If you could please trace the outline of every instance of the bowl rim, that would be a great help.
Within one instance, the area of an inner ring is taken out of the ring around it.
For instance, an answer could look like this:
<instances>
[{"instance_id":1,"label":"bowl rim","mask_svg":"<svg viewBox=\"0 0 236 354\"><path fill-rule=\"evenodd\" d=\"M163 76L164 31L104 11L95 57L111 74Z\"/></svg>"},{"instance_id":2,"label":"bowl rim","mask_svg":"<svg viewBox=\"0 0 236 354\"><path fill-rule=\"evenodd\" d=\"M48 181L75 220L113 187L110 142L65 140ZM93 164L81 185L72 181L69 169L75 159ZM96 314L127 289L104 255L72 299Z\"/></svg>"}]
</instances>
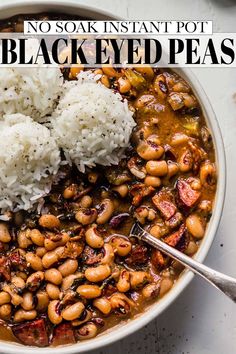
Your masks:
<instances>
[{"instance_id":1,"label":"bowl rim","mask_svg":"<svg viewBox=\"0 0 236 354\"><path fill-rule=\"evenodd\" d=\"M162 313L170 304L174 302L194 277L192 272L185 270L174 286L166 295L155 304L151 305L146 311L140 314L134 319L128 321L104 333L93 339L75 344L57 347L53 348L49 347L45 348L29 347L16 343L0 341L1 346L0 353L19 354L25 354L29 353L40 354L46 351L49 353L60 353L67 354L88 352L106 346L124 338L140 329ZM213 241L220 222L221 217L224 204L226 183L226 163L224 145L220 129L213 109L205 92L194 73L190 69L186 68L177 69L173 69L189 82L193 90L201 105L207 124L211 130L214 143L218 173L218 181L214 208L212 216L208 226L207 232L195 257L197 261L202 262L205 258ZM41 12L43 7L45 12L52 10L56 13L66 9L68 13L79 13L83 16L90 15L97 19L122 19L106 11L94 7L81 4L71 0L66 1L62 0L50 0L50 4L47 0L24 1L20 0L16 0L8 4L0 4L0 19L9 17L15 14L36 12Z\"/></svg>"}]
</instances>

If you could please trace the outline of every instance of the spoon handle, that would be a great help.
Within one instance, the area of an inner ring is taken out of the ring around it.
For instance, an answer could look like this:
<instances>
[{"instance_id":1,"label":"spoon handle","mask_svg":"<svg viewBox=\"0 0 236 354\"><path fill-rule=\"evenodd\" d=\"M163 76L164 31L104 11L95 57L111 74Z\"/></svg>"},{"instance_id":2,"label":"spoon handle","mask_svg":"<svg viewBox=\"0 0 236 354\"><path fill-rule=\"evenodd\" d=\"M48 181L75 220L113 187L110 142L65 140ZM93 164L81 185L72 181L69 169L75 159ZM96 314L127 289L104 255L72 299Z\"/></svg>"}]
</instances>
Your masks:
<instances>
[{"instance_id":1,"label":"spoon handle","mask_svg":"<svg viewBox=\"0 0 236 354\"><path fill-rule=\"evenodd\" d=\"M173 258L194 272L202 277L214 286L225 294L235 302L236 302L236 279L216 271L198 262L192 258L186 255L172 247L160 240L154 237L144 230L139 226L139 233L135 236L161 251L172 258Z\"/></svg>"}]
</instances>

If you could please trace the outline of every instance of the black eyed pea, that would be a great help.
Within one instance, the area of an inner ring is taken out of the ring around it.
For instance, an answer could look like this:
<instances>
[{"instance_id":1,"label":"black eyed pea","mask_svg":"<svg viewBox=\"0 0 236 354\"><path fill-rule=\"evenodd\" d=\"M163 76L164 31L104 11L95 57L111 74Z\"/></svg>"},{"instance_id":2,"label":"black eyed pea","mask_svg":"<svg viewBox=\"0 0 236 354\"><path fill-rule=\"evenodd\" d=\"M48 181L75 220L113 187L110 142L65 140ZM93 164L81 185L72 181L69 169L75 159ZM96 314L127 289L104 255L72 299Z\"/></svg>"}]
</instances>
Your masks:
<instances>
[{"instance_id":1,"label":"black eyed pea","mask_svg":"<svg viewBox=\"0 0 236 354\"><path fill-rule=\"evenodd\" d=\"M27 252L25 258L26 258L27 266L31 267L32 269L36 271L40 271L43 270L43 266L41 258L34 253L32 252Z\"/></svg>"},{"instance_id":2,"label":"black eyed pea","mask_svg":"<svg viewBox=\"0 0 236 354\"><path fill-rule=\"evenodd\" d=\"M44 268L49 268L55 263L58 261L59 257L56 251L54 250L52 251L50 251L45 254L42 258L42 263Z\"/></svg>"},{"instance_id":3,"label":"black eyed pea","mask_svg":"<svg viewBox=\"0 0 236 354\"><path fill-rule=\"evenodd\" d=\"M177 133L173 135L170 145L174 146L174 147L182 145L187 144L190 139L191 138L187 135L183 133Z\"/></svg>"},{"instance_id":4,"label":"black eyed pea","mask_svg":"<svg viewBox=\"0 0 236 354\"><path fill-rule=\"evenodd\" d=\"M46 286L46 291L48 295L49 298L53 300L55 300L59 299L60 295L60 290L58 286L54 285L55 284L48 283Z\"/></svg>"},{"instance_id":5,"label":"black eyed pea","mask_svg":"<svg viewBox=\"0 0 236 354\"><path fill-rule=\"evenodd\" d=\"M137 152L139 156L145 160L156 160L160 158L163 154L164 152L164 148L160 145L160 141L155 142L149 141L148 139L145 141L141 141L138 146L137 148Z\"/></svg>"},{"instance_id":6,"label":"black eyed pea","mask_svg":"<svg viewBox=\"0 0 236 354\"><path fill-rule=\"evenodd\" d=\"M62 322L63 318L62 319L60 308L60 304L59 300L53 300L49 303L48 308L48 317L52 324L56 325Z\"/></svg>"},{"instance_id":7,"label":"black eyed pea","mask_svg":"<svg viewBox=\"0 0 236 354\"><path fill-rule=\"evenodd\" d=\"M167 277L168 278L164 278L161 280L160 289L160 296L162 296L169 291L172 287L174 283L172 279Z\"/></svg>"},{"instance_id":8,"label":"black eyed pea","mask_svg":"<svg viewBox=\"0 0 236 354\"><path fill-rule=\"evenodd\" d=\"M66 307L62 312L62 316L64 320L71 321L72 321L80 317L83 312L85 308L84 304L82 302L78 302L76 303Z\"/></svg>"},{"instance_id":9,"label":"black eyed pea","mask_svg":"<svg viewBox=\"0 0 236 354\"><path fill-rule=\"evenodd\" d=\"M37 313L36 310L25 311L24 309L19 309L19 310L15 312L14 317L14 322L20 322L32 320L36 318L37 317Z\"/></svg>"},{"instance_id":10,"label":"black eyed pea","mask_svg":"<svg viewBox=\"0 0 236 354\"><path fill-rule=\"evenodd\" d=\"M65 251L65 247L61 246L62 247L58 247L52 251L57 255L59 261L60 257L61 258Z\"/></svg>"},{"instance_id":11,"label":"black eyed pea","mask_svg":"<svg viewBox=\"0 0 236 354\"><path fill-rule=\"evenodd\" d=\"M86 309L87 310L84 310L79 319L78 319L71 321L72 326L76 326L77 327L84 323L88 322L93 316L92 312Z\"/></svg>"},{"instance_id":12,"label":"black eyed pea","mask_svg":"<svg viewBox=\"0 0 236 354\"><path fill-rule=\"evenodd\" d=\"M166 84L166 80L164 75L160 74L155 78L153 86L155 91L158 95L158 98L163 99L165 99L168 93L168 88Z\"/></svg>"},{"instance_id":13,"label":"black eyed pea","mask_svg":"<svg viewBox=\"0 0 236 354\"><path fill-rule=\"evenodd\" d=\"M78 272L74 274L71 274L67 276L64 278L63 279L61 287L63 291L67 290L73 285L74 281L78 281L84 278L84 274L79 272Z\"/></svg>"},{"instance_id":14,"label":"black eyed pea","mask_svg":"<svg viewBox=\"0 0 236 354\"><path fill-rule=\"evenodd\" d=\"M87 225L92 223L96 220L97 216L97 210L94 208L81 208L80 211L79 209L75 215L76 220L83 225Z\"/></svg>"},{"instance_id":15,"label":"black eyed pea","mask_svg":"<svg viewBox=\"0 0 236 354\"><path fill-rule=\"evenodd\" d=\"M135 271L130 273L130 280L131 288L133 289L137 289L141 288L147 283L150 281L150 276L147 272L141 271Z\"/></svg>"},{"instance_id":16,"label":"black eyed pea","mask_svg":"<svg viewBox=\"0 0 236 354\"><path fill-rule=\"evenodd\" d=\"M11 241L11 235L10 235L8 227L6 223L0 222L0 242L7 243Z\"/></svg>"},{"instance_id":17,"label":"black eyed pea","mask_svg":"<svg viewBox=\"0 0 236 354\"><path fill-rule=\"evenodd\" d=\"M32 242L30 238L30 234L31 230L27 229L28 230L23 230L19 231L18 235L17 236L17 241L20 248L25 249L29 247L31 244L32 246Z\"/></svg>"},{"instance_id":18,"label":"black eyed pea","mask_svg":"<svg viewBox=\"0 0 236 354\"><path fill-rule=\"evenodd\" d=\"M112 190L118 193L120 197L125 198L127 195L129 191L127 184L122 184L118 186L112 188Z\"/></svg>"},{"instance_id":19,"label":"black eyed pea","mask_svg":"<svg viewBox=\"0 0 236 354\"><path fill-rule=\"evenodd\" d=\"M159 177L164 176L168 173L168 169L167 164L165 160L159 161L151 160L147 162L146 167L147 173L152 176Z\"/></svg>"},{"instance_id":20,"label":"black eyed pea","mask_svg":"<svg viewBox=\"0 0 236 354\"><path fill-rule=\"evenodd\" d=\"M160 140L157 134L151 134L147 137L147 141L150 143L158 145L160 144Z\"/></svg>"},{"instance_id":21,"label":"black eyed pea","mask_svg":"<svg viewBox=\"0 0 236 354\"><path fill-rule=\"evenodd\" d=\"M52 284L59 285L61 284L62 280L62 275L56 268L52 268L45 271L45 280L52 283Z\"/></svg>"},{"instance_id":22,"label":"black eyed pea","mask_svg":"<svg viewBox=\"0 0 236 354\"><path fill-rule=\"evenodd\" d=\"M17 276L13 276L11 280L11 282L16 288L20 289L24 289L25 287L25 282L21 277Z\"/></svg>"},{"instance_id":23,"label":"black eyed pea","mask_svg":"<svg viewBox=\"0 0 236 354\"><path fill-rule=\"evenodd\" d=\"M100 80L103 85L108 88L110 88L110 81L107 75L102 75L101 79Z\"/></svg>"},{"instance_id":24,"label":"black eyed pea","mask_svg":"<svg viewBox=\"0 0 236 354\"><path fill-rule=\"evenodd\" d=\"M150 66L138 66L140 67L135 67L135 71L136 71L142 74L142 76L148 80L152 80L154 76L154 72L152 67Z\"/></svg>"},{"instance_id":25,"label":"black eyed pea","mask_svg":"<svg viewBox=\"0 0 236 354\"><path fill-rule=\"evenodd\" d=\"M161 184L161 179L158 177L152 176L148 176L144 179L144 183L148 186L151 186L155 188L159 187Z\"/></svg>"},{"instance_id":26,"label":"black eyed pea","mask_svg":"<svg viewBox=\"0 0 236 354\"><path fill-rule=\"evenodd\" d=\"M73 259L68 259L62 264L58 267L58 269L64 278L65 277L69 275L75 273L78 267L78 261Z\"/></svg>"},{"instance_id":27,"label":"black eyed pea","mask_svg":"<svg viewBox=\"0 0 236 354\"><path fill-rule=\"evenodd\" d=\"M102 189L101 194L100 195L102 199L104 199L109 197L109 191L105 189Z\"/></svg>"},{"instance_id":28,"label":"black eyed pea","mask_svg":"<svg viewBox=\"0 0 236 354\"><path fill-rule=\"evenodd\" d=\"M102 69L103 73L109 77L111 78L118 77L119 77L119 73L111 66L103 66Z\"/></svg>"},{"instance_id":29,"label":"black eyed pea","mask_svg":"<svg viewBox=\"0 0 236 354\"><path fill-rule=\"evenodd\" d=\"M35 245L39 246L43 246L44 244L44 235L37 229L32 229L30 233L30 236L31 240Z\"/></svg>"},{"instance_id":30,"label":"black eyed pea","mask_svg":"<svg viewBox=\"0 0 236 354\"><path fill-rule=\"evenodd\" d=\"M44 247L37 247L35 252L38 257L42 258L47 252L46 248Z\"/></svg>"},{"instance_id":31,"label":"black eyed pea","mask_svg":"<svg viewBox=\"0 0 236 354\"><path fill-rule=\"evenodd\" d=\"M212 202L209 200L203 200L199 203L198 208L198 209L205 214L207 214L211 212L212 210Z\"/></svg>"},{"instance_id":32,"label":"black eyed pea","mask_svg":"<svg viewBox=\"0 0 236 354\"><path fill-rule=\"evenodd\" d=\"M200 180L203 186L205 186L205 187L214 185L216 181L216 170L214 164L213 164L209 161L207 161L201 165L200 170Z\"/></svg>"},{"instance_id":33,"label":"black eyed pea","mask_svg":"<svg viewBox=\"0 0 236 354\"><path fill-rule=\"evenodd\" d=\"M26 282L26 287L31 291L37 290L40 286L41 284L44 279L44 273L42 271L38 271L36 272L31 274L28 278Z\"/></svg>"},{"instance_id":34,"label":"black eyed pea","mask_svg":"<svg viewBox=\"0 0 236 354\"><path fill-rule=\"evenodd\" d=\"M64 191L63 192L63 197L66 199L70 199L74 197L76 195L77 191L77 186L74 184L69 185L71 186L66 187Z\"/></svg>"},{"instance_id":35,"label":"black eyed pea","mask_svg":"<svg viewBox=\"0 0 236 354\"><path fill-rule=\"evenodd\" d=\"M0 294L0 306L11 302L11 298L10 294L4 291L1 291Z\"/></svg>"},{"instance_id":36,"label":"black eyed pea","mask_svg":"<svg viewBox=\"0 0 236 354\"><path fill-rule=\"evenodd\" d=\"M126 270L122 270L120 273L119 279L116 285L119 292L126 292L130 290L130 273Z\"/></svg>"},{"instance_id":37,"label":"black eyed pea","mask_svg":"<svg viewBox=\"0 0 236 354\"><path fill-rule=\"evenodd\" d=\"M189 241L189 243L186 250L185 251L186 254L190 256L194 255L197 251L198 249L198 245L193 241Z\"/></svg>"},{"instance_id":38,"label":"black eyed pea","mask_svg":"<svg viewBox=\"0 0 236 354\"><path fill-rule=\"evenodd\" d=\"M25 272L21 271L17 272L16 271L16 276L22 278L25 282L27 280L28 276Z\"/></svg>"},{"instance_id":39,"label":"black eyed pea","mask_svg":"<svg viewBox=\"0 0 236 354\"><path fill-rule=\"evenodd\" d=\"M149 207L148 212L147 218L149 221L153 221L156 217L156 211L154 209L150 208Z\"/></svg>"},{"instance_id":40,"label":"black eyed pea","mask_svg":"<svg viewBox=\"0 0 236 354\"><path fill-rule=\"evenodd\" d=\"M197 239L199 239L203 238L205 231L205 229L202 221L200 217L196 214L191 214L187 217L186 222L186 226L188 230L191 234L193 236Z\"/></svg>"},{"instance_id":41,"label":"black eyed pea","mask_svg":"<svg viewBox=\"0 0 236 354\"><path fill-rule=\"evenodd\" d=\"M9 294L11 298L11 302L14 306L18 306L19 305L23 302L23 298L19 295L17 293L15 290L15 286L13 284L11 285L5 284L2 288L3 291L8 293Z\"/></svg>"},{"instance_id":42,"label":"black eyed pea","mask_svg":"<svg viewBox=\"0 0 236 354\"><path fill-rule=\"evenodd\" d=\"M185 149L181 155L178 160L178 163L180 171L184 173L188 172L192 169L193 163L193 157L191 151L189 149Z\"/></svg>"},{"instance_id":43,"label":"black eyed pea","mask_svg":"<svg viewBox=\"0 0 236 354\"><path fill-rule=\"evenodd\" d=\"M92 198L88 195L84 195L81 199L79 203L81 206L81 207L85 208L89 208L91 207L93 202Z\"/></svg>"},{"instance_id":44,"label":"black eyed pea","mask_svg":"<svg viewBox=\"0 0 236 354\"><path fill-rule=\"evenodd\" d=\"M112 309L118 311L122 314L126 314L130 312L130 308L135 306L135 303L124 294L119 292L112 294L112 295L109 300L110 300L111 305Z\"/></svg>"},{"instance_id":45,"label":"black eyed pea","mask_svg":"<svg viewBox=\"0 0 236 354\"><path fill-rule=\"evenodd\" d=\"M100 265L96 267L91 267L86 269L85 272L85 278L91 282L98 282L102 281L108 277L111 273L111 271L110 267L106 264L107 265Z\"/></svg>"},{"instance_id":46,"label":"black eyed pea","mask_svg":"<svg viewBox=\"0 0 236 354\"><path fill-rule=\"evenodd\" d=\"M99 286L95 285L92 285L86 284L84 285L80 285L76 290L79 295L83 298L87 299L91 299L99 297L101 294L101 290Z\"/></svg>"},{"instance_id":47,"label":"black eyed pea","mask_svg":"<svg viewBox=\"0 0 236 354\"><path fill-rule=\"evenodd\" d=\"M93 301L93 306L96 308L105 315L108 315L111 311L111 306L110 302L107 298L103 297L99 298L98 298Z\"/></svg>"},{"instance_id":48,"label":"black eyed pea","mask_svg":"<svg viewBox=\"0 0 236 354\"><path fill-rule=\"evenodd\" d=\"M95 248L99 248L103 247L104 243L104 241L102 237L99 233L96 225L92 225L85 233L85 238L86 242L90 247Z\"/></svg>"},{"instance_id":49,"label":"black eyed pea","mask_svg":"<svg viewBox=\"0 0 236 354\"><path fill-rule=\"evenodd\" d=\"M89 172L88 175L88 181L93 184L95 184L97 181L99 177L99 174L96 172Z\"/></svg>"},{"instance_id":50,"label":"black eyed pea","mask_svg":"<svg viewBox=\"0 0 236 354\"><path fill-rule=\"evenodd\" d=\"M197 190L201 190L202 187L200 179L195 177L195 179L194 177L190 184L192 189Z\"/></svg>"},{"instance_id":51,"label":"black eyed pea","mask_svg":"<svg viewBox=\"0 0 236 354\"><path fill-rule=\"evenodd\" d=\"M160 289L160 284L158 283L153 283L146 285L142 290L142 294L144 298L148 300L151 299L155 298L159 295Z\"/></svg>"},{"instance_id":52,"label":"black eyed pea","mask_svg":"<svg viewBox=\"0 0 236 354\"><path fill-rule=\"evenodd\" d=\"M37 308L36 306L37 311L42 312L46 310L48 306L49 302L49 297L46 291L42 290L40 290L36 293L37 303Z\"/></svg>"},{"instance_id":53,"label":"black eyed pea","mask_svg":"<svg viewBox=\"0 0 236 354\"><path fill-rule=\"evenodd\" d=\"M58 229L60 226L60 220L55 216L51 214L44 214L39 218L39 222L38 220L40 226L47 229Z\"/></svg>"},{"instance_id":54,"label":"black eyed pea","mask_svg":"<svg viewBox=\"0 0 236 354\"><path fill-rule=\"evenodd\" d=\"M162 235L161 231L161 227L158 225L153 225L149 231L149 233L153 236L157 238L160 238Z\"/></svg>"},{"instance_id":55,"label":"black eyed pea","mask_svg":"<svg viewBox=\"0 0 236 354\"><path fill-rule=\"evenodd\" d=\"M104 253L104 257L101 259L100 263L103 264L112 264L114 260L114 253L113 248L109 243L105 243L103 249Z\"/></svg>"},{"instance_id":56,"label":"black eyed pea","mask_svg":"<svg viewBox=\"0 0 236 354\"><path fill-rule=\"evenodd\" d=\"M172 161L168 161L167 163L168 169L167 177L170 178L177 174L179 172L179 168L178 163Z\"/></svg>"},{"instance_id":57,"label":"black eyed pea","mask_svg":"<svg viewBox=\"0 0 236 354\"><path fill-rule=\"evenodd\" d=\"M182 92L186 93L190 92L190 88L186 82L184 81L180 81L176 83L175 83L173 87L172 88L173 91L176 92Z\"/></svg>"},{"instance_id":58,"label":"black eyed pea","mask_svg":"<svg viewBox=\"0 0 236 354\"><path fill-rule=\"evenodd\" d=\"M145 224L146 219L148 215L148 207L144 206L142 206L138 207L135 211L134 216L138 221L139 223L144 224Z\"/></svg>"},{"instance_id":59,"label":"black eyed pea","mask_svg":"<svg viewBox=\"0 0 236 354\"><path fill-rule=\"evenodd\" d=\"M5 320L9 320L11 318L12 308L11 304L4 304L0 306L0 319Z\"/></svg>"},{"instance_id":60,"label":"black eyed pea","mask_svg":"<svg viewBox=\"0 0 236 354\"><path fill-rule=\"evenodd\" d=\"M89 322L85 324L77 330L77 336L79 340L84 340L93 338L97 335L98 329L97 331L97 326L93 323L91 322Z\"/></svg>"},{"instance_id":61,"label":"black eyed pea","mask_svg":"<svg viewBox=\"0 0 236 354\"><path fill-rule=\"evenodd\" d=\"M119 256L124 257L128 255L130 253L132 246L131 242L125 239L126 238L118 237L113 237L110 242L114 250L114 252L118 254Z\"/></svg>"},{"instance_id":62,"label":"black eyed pea","mask_svg":"<svg viewBox=\"0 0 236 354\"><path fill-rule=\"evenodd\" d=\"M105 224L111 217L114 211L114 204L112 200L108 198L107 198L103 200L99 207L98 212L97 221L96 219L97 224Z\"/></svg>"},{"instance_id":63,"label":"black eyed pea","mask_svg":"<svg viewBox=\"0 0 236 354\"><path fill-rule=\"evenodd\" d=\"M45 238L44 242L44 246L47 251L51 251L60 246L63 246L68 242L70 238L68 234L67 233L63 233L55 236L55 240L53 240L53 236L51 240L51 238Z\"/></svg>"},{"instance_id":64,"label":"black eyed pea","mask_svg":"<svg viewBox=\"0 0 236 354\"><path fill-rule=\"evenodd\" d=\"M122 94L124 94L130 91L131 87L132 87L129 80L128 79L124 77L120 77L117 81L118 87L119 92Z\"/></svg>"},{"instance_id":65,"label":"black eyed pea","mask_svg":"<svg viewBox=\"0 0 236 354\"><path fill-rule=\"evenodd\" d=\"M32 292L27 292L23 294L23 303L22 301L21 306L24 310L28 311L33 310L35 306Z\"/></svg>"}]
</instances>

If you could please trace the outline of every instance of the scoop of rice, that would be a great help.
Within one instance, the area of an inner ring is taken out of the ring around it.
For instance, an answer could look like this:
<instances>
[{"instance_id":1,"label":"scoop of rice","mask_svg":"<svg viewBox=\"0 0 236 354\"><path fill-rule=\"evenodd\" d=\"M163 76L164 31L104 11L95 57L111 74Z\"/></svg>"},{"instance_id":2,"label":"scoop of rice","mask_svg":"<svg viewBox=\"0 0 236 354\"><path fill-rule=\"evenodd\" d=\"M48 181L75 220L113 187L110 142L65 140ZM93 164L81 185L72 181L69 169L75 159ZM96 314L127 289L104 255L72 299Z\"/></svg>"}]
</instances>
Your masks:
<instances>
[{"instance_id":1,"label":"scoop of rice","mask_svg":"<svg viewBox=\"0 0 236 354\"><path fill-rule=\"evenodd\" d=\"M46 195L50 190L53 179L58 170L60 163L60 153L54 138L51 137L50 132L46 127L21 114L14 114L16 115L5 116L5 121L0 123L0 210L10 210L16 211L22 209L28 210L42 197Z\"/></svg>"},{"instance_id":2,"label":"scoop of rice","mask_svg":"<svg viewBox=\"0 0 236 354\"><path fill-rule=\"evenodd\" d=\"M38 66L40 67L29 68L31 67L0 68L0 115L7 114L20 113L31 116L34 120L39 120L49 114L51 114L55 107L62 88L63 79L59 68Z\"/></svg>"},{"instance_id":3,"label":"scoop of rice","mask_svg":"<svg viewBox=\"0 0 236 354\"><path fill-rule=\"evenodd\" d=\"M80 171L84 172L86 166L92 167L96 164L105 165L117 164L124 153L124 149L129 145L129 139L133 128L136 124L132 118L133 113L129 110L127 101L122 98L120 94L114 92L101 84L96 82L96 77L92 77L90 72L78 75L78 81L68 82L64 83L64 94L61 98L54 115L52 122L52 133L58 144L64 151L65 156L70 163L75 163Z\"/></svg>"}]
</instances>

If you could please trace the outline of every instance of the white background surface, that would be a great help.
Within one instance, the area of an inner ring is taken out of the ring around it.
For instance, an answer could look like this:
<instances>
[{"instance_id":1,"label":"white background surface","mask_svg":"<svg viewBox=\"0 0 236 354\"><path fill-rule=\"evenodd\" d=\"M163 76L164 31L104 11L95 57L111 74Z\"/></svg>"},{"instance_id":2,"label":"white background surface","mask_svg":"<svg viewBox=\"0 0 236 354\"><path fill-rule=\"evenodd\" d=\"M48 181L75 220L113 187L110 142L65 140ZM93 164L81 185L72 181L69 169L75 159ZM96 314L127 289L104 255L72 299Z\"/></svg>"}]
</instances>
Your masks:
<instances>
[{"instance_id":1,"label":"white background surface","mask_svg":"<svg viewBox=\"0 0 236 354\"><path fill-rule=\"evenodd\" d=\"M196 277L182 295L158 318L140 331L117 343L104 349L92 352L92 354L144 354L148 353L173 354L236 354L236 306L232 302L201 280ZM227 164L227 192L224 210L220 226L213 245L205 262L209 266L236 277L236 69L215 69L200 69L194 70L208 95L215 111L220 125L225 145ZM114 13L124 18L145 20L181 20L185 19L202 20L214 20L214 30L218 32L236 32L236 0L101 0L76 0L80 3L100 8ZM11 0L0 0L0 2L11 2Z\"/></svg>"}]
</instances>

